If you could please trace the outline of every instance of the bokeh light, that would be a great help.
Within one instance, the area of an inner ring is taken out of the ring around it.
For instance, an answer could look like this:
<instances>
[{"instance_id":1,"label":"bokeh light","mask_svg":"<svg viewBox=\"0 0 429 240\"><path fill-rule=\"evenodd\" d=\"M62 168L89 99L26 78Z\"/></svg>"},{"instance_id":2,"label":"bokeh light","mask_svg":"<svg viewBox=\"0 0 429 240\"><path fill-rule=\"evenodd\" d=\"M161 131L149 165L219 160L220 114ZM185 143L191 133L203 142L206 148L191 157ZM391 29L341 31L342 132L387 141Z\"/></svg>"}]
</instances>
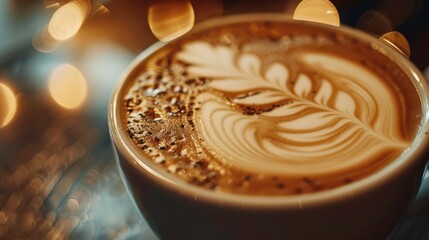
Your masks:
<instances>
[{"instance_id":1,"label":"bokeh light","mask_svg":"<svg viewBox=\"0 0 429 240\"><path fill-rule=\"evenodd\" d=\"M61 5L59 0L43 0L43 3L45 7L49 9L50 8L57 8L61 6Z\"/></svg>"},{"instance_id":2,"label":"bokeh light","mask_svg":"<svg viewBox=\"0 0 429 240\"><path fill-rule=\"evenodd\" d=\"M14 92L5 84L0 82L0 128L2 128L9 124L12 120L16 113L17 109L17 101Z\"/></svg>"},{"instance_id":3,"label":"bokeh light","mask_svg":"<svg viewBox=\"0 0 429 240\"><path fill-rule=\"evenodd\" d=\"M93 12L95 14L109 14L110 12L110 10L104 5L98 2L92 3L95 4L91 7L94 9Z\"/></svg>"},{"instance_id":4,"label":"bokeh light","mask_svg":"<svg viewBox=\"0 0 429 240\"><path fill-rule=\"evenodd\" d=\"M409 44L406 38L400 33L396 31L391 31L393 32L389 32L380 37L380 39L387 43L399 52L406 56L407 57L409 57L411 53Z\"/></svg>"},{"instance_id":5,"label":"bokeh light","mask_svg":"<svg viewBox=\"0 0 429 240\"><path fill-rule=\"evenodd\" d=\"M326 0L302 0L296 8L293 15L293 19L322 23L335 26L340 26L340 20L338 12L336 8L330 1Z\"/></svg>"},{"instance_id":6,"label":"bokeh light","mask_svg":"<svg viewBox=\"0 0 429 240\"><path fill-rule=\"evenodd\" d=\"M358 28L375 35L380 36L384 34L393 30L394 26L392 22L389 17L381 12L374 10L369 10L365 12L359 17L359 18L356 25L357 27Z\"/></svg>"},{"instance_id":7,"label":"bokeh light","mask_svg":"<svg viewBox=\"0 0 429 240\"><path fill-rule=\"evenodd\" d=\"M47 27L43 27L42 29L37 32L34 36L32 40L32 46L38 51L44 53L48 53L53 52L59 48L61 42L56 40L49 34L48 29Z\"/></svg>"},{"instance_id":8,"label":"bokeh light","mask_svg":"<svg viewBox=\"0 0 429 240\"><path fill-rule=\"evenodd\" d=\"M64 64L57 67L53 72L49 80L49 93L56 103L65 108L70 109L74 109L82 105L86 99L88 90L87 84L85 78L79 70L73 66L69 64Z\"/></svg>"},{"instance_id":9,"label":"bokeh light","mask_svg":"<svg viewBox=\"0 0 429 240\"><path fill-rule=\"evenodd\" d=\"M181 36L190 30L191 30L194 25L195 21L195 17L194 10L192 4L188 1L179 1L177 2L172 2L155 4L150 6L148 10L148 20L149 26L153 34L160 40L165 42L170 41L176 38Z\"/></svg>"},{"instance_id":10,"label":"bokeh light","mask_svg":"<svg viewBox=\"0 0 429 240\"><path fill-rule=\"evenodd\" d=\"M62 41L66 40L74 36L79 30L85 20L86 16L90 9L90 4L86 1L83 0L79 1L72 1L67 3L56 10L51 19L48 26L48 30L50 34L55 40Z\"/></svg>"}]
</instances>

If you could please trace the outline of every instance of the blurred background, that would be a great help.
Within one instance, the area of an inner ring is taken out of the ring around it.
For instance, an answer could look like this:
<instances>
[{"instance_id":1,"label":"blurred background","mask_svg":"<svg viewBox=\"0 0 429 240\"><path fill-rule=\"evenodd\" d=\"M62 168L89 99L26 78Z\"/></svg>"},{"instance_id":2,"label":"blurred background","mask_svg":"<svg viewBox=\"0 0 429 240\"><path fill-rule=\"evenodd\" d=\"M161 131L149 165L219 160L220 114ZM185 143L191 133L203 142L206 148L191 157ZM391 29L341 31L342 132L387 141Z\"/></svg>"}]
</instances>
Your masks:
<instances>
[{"instance_id":1,"label":"blurred background","mask_svg":"<svg viewBox=\"0 0 429 240\"><path fill-rule=\"evenodd\" d=\"M300 0L259 1L255 0L204 0L200 1L130 0L0 0L0 239L157 239L134 206L120 179L114 160L108 135L107 122L108 102L113 89L132 60L142 51L157 40L168 41L188 32L197 23L218 16L255 12L274 12L292 15ZM429 78L429 0L338 0L331 2L338 8L341 24L360 29L376 36L381 36L390 31L399 31L408 39L411 50L411 61ZM429 178L423 178L423 184L416 199L390 239L429 239Z\"/></svg>"}]
</instances>

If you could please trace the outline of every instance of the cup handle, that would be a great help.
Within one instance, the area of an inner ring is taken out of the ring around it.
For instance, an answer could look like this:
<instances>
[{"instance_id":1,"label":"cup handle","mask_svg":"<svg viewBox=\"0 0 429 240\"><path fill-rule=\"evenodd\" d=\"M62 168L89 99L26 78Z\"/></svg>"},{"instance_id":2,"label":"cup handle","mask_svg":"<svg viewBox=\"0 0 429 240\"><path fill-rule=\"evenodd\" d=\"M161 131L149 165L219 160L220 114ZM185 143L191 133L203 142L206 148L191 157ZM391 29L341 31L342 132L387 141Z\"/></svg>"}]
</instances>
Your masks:
<instances>
[{"instance_id":1,"label":"cup handle","mask_svg":"<svg viewBox=\"0 0 429 240\"><path fill-rule=\"evenodd\" d=\"M381 40L386 43L394 49L402 54L408 58L410 57L410 47L408 42L406 38L400 33L396 31L392 31L386 33L379 38Z\"/></svg>"},{"instance_id":2,"label":"cup handle","mask_svg":"<svg viewBox=\"0 0 429 240\"><path fill-rule=\"evenodd\" d=\"M304 0L299 3L294 12L293 17L294 20L301 20L320 23L336 26L340 26L340 20L338 12L335 6L328 0Z\"/></svg>"}]
</instances>

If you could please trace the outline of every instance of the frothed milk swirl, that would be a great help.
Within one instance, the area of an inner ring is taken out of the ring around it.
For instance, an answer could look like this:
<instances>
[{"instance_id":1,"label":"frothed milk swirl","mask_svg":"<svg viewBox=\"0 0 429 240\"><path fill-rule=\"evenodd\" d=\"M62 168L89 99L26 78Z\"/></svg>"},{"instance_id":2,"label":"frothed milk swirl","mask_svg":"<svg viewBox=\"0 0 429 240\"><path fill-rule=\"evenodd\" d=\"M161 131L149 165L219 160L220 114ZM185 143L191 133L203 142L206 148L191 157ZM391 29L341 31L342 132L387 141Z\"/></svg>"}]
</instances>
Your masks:
<instances>
[{"instance_id":1,"label":"frothed milk swirl","mask_svg":"<svg viewBox=\"0 0 429 240\"><path fill-rule=\"evenodd\" d=\"M298 26L293 23L269 22L252 22L217 27L194 33L174 43L169 44L149 57L140 67L124 96L126 125L130 136L146 156L189 182L215 190L248 194L294 194L324 190L352 182L368 175L397 158L410 144L418 121L419 109L411 106L417 101L415 97L407 97L406 92L415 89L395 64L372 47L351 37L335 34L327 30L317 30L311 25Z\"/></svg>"}]
</instances>

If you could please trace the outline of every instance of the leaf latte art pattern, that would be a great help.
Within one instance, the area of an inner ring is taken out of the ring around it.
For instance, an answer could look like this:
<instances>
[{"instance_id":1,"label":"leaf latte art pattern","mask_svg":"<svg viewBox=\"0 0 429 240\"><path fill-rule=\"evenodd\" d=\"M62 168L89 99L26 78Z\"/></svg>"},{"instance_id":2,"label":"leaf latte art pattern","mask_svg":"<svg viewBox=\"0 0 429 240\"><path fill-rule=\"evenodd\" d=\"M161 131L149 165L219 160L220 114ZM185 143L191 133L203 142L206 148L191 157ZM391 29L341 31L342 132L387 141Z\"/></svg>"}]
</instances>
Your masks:
<instances>
[{"instance_id":1,"label":"leaf latte art pattern","mask_svg":"<svg viewBox=\"0 0 429 240\"><path fill-rule=\"evenodd\" d=\"M253 172L294 176L319 176L350 171L352 169L399 153L411 144L404 137L401 131L398 103L391 88L376 74L352 61L330 54L303 50L280 56L281 61L273 61L269 62L255 53L240 52L232 48L199 41L187 43L175 58L185 63L190 74L209 78L208 86L211 90L198 94L197 99L201 104L200 109L195 115L196 126L208 149L228 165Z\"/></svg>"}]
</instances>

